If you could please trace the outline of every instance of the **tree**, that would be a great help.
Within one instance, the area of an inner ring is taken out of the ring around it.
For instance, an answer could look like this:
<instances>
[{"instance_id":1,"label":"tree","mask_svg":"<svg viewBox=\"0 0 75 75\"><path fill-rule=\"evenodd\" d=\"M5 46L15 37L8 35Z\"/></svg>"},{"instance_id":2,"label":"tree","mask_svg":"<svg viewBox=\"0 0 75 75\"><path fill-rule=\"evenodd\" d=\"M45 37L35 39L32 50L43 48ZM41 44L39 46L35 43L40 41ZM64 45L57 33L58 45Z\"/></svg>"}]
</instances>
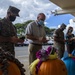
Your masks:
<instances>
[{"instance_id":1,"label":"tree","mask_svg":"<svg viewBox=\"0 0 75 75\"><path fill-rule=\"evenodd\" d=\"M21 35L22 37L22 34L25 34L25 30L27 26L30 22L35 21L33 20L29 20L23 23L16 23L15 26L17 30L17 34ZM55 29L51 29L48 27L44 25L45 31L46 31L46 35L50 36Z\"/></svg>"},{"instance_id":2,"label":"tree","mask_svg":"<svg viewBox=\"0 0 75 75\"><path fill-rule=\"evenodd\" d=\"M50 29L49 27L45 26L44 29L45 27L46 34L47 36L51 36L53 33L55 29Z\"/></svg>"},{"instance_id":3,"label":"tree","mask_svg":"<svg viewBox=\"0 0 75 75\"><path fill-rule=\"evenodd\" d=\"M23 23L16 23L15 26L17 30L17 33L21 35L24 34L25 34L25 30L28 24L34 20L29 20Z\"/></svg>"}]
</instances>

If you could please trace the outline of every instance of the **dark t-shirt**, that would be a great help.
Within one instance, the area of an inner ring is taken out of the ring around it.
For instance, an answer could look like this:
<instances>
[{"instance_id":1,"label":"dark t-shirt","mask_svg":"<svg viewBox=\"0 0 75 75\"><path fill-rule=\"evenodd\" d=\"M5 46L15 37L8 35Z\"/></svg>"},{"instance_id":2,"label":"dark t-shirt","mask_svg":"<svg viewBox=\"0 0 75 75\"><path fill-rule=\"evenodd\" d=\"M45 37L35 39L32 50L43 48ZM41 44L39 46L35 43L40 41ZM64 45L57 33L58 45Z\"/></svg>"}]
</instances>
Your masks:
<instances>
[{"instance_id":1,"label":"dark t-shirt","mask_svg":"<svg viewBox=\"0 0 75 75\"><path fill-rule=\"evenodd\" d=\"M66 42L67 48L68 53L72 53L73 49L74 51L75 45L75 41L73 39L72 41L68 41ZM68 40L74 37L74 34L68 35L67 33L66 38L66 40Z\"/></svg>"},{"instance_id":2,"label":"dark t-shirt","mask_svg":"<svg viewBox=\"0 0 75 75\"><path fill-rule=\"evenodd\" d=\"M66 34L66 40L68 40L74 37L74 34L72 34L70 35ZM70 44L74 44L74 43L73 39L72 41L68 41L65 43Z\"/></svg>"}]
</instances>

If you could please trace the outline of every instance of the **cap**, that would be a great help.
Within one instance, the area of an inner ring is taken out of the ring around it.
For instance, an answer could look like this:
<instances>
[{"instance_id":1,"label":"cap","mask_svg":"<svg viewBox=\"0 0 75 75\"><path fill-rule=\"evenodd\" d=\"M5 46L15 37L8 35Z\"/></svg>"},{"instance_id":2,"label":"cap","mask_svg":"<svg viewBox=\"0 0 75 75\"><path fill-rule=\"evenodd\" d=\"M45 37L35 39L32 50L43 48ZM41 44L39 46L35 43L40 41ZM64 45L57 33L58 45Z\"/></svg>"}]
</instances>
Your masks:
<instances>
[{"instance_id":1,"label":"cap","mask_svg":"<svg viewBox=\"0 0 75 75\"><path fill-rule=\"evenodd\" d=\"M66 27L66 24L63 23L60 25Z\"/></svg>"},{"instance_id":2,"label":"cap","mask_svg":"<svg viewBox=\"0 0 75 75\"><path fill-rule=\"evenodd\" d=\"M17 16L19 16L19 12L20 10L18 8L11 6L10 5L7 11L7 12L11 12Z\"/></svg>"}]
</instances>

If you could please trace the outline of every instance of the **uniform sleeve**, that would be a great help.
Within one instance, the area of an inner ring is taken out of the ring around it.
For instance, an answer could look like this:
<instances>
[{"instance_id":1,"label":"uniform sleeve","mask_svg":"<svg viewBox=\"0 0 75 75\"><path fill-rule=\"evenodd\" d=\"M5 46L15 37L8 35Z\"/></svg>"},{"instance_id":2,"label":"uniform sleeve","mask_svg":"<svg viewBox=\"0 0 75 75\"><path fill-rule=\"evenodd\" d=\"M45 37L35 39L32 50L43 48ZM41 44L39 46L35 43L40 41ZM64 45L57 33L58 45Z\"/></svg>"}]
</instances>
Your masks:
<instances>
[{"instance_id":1,"label":"uniform sleeve","mask_svg":"<svg viewBox=\"0 0 75 75\"><path fill-rule=\"evenodd\" d=\"M14 31L15 36L17 36L17 30L16 26L13 25Z\"/></svg>"},{"instance_id":2,"label":"uniform sleeve","mask_svg":"<svg viewBox=\"0 0 75 75\"><path fill-rule=\"evenodd\" d=\"M29 34L32 35L32 29L33 31L32 26L30 23L26 28L25 35Z\"/></svg>"},{"instance_id":3,"label":"uniform sleeve","mask_svg":"<svg viewBox=\"0 0 75 75\"><path fill-rule=\"evenodd\" d=\"M54 37L58 37L58 32L59 31L55 30L53 35Z\"/></svg>"}]
</instances>

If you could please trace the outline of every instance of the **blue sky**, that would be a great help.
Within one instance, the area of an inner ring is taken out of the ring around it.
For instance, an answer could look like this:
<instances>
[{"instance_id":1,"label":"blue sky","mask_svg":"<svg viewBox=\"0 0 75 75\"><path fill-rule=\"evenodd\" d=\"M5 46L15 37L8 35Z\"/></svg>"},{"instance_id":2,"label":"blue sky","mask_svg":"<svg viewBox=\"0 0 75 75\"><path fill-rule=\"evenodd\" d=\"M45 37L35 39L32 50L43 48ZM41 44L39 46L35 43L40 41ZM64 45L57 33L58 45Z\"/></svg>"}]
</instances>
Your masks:
<instances>
[{"instance_id":1,"label":"blue sky","mask_svg":"<svg viewBox=\"0 0 75 75\"><path fill-rule=\"evenodd\" d=\"M51 28L55 28L59 26L57 25L62 25L60 24L65 23L66 25L69 24L69 20L74 18L75 17L70 14L66 14L62 15L55 15L57 16L51 15L46 21L48 24L45 25Z\"/></svg>"},{"instance_id":2,"label":"blue sky","mask_svg":"<svg viewBox=\"0 0 75 75\"><path fill-rule=\"evenodd\" d=\"M8 9L10 5L13 6L14 6L20 9L20 14L19 12L20 16L21 17L18 17L14 23L22 23L28 20L36 20L38 13L42 12L45 13L46 17L46 19L45 23L47 27L52 28L56 28L63 23L67 24L69 27L70 25L74 27L75 25L75 24L72 19L75 17L69 14L55 16L52 14L51 13L52 10L60 9L60 8L48 0L28 0L30 1L26 0L1 0L0 3L0 18L2 18L6 16L7 9Z\"/></svg>"}]
</instances>

